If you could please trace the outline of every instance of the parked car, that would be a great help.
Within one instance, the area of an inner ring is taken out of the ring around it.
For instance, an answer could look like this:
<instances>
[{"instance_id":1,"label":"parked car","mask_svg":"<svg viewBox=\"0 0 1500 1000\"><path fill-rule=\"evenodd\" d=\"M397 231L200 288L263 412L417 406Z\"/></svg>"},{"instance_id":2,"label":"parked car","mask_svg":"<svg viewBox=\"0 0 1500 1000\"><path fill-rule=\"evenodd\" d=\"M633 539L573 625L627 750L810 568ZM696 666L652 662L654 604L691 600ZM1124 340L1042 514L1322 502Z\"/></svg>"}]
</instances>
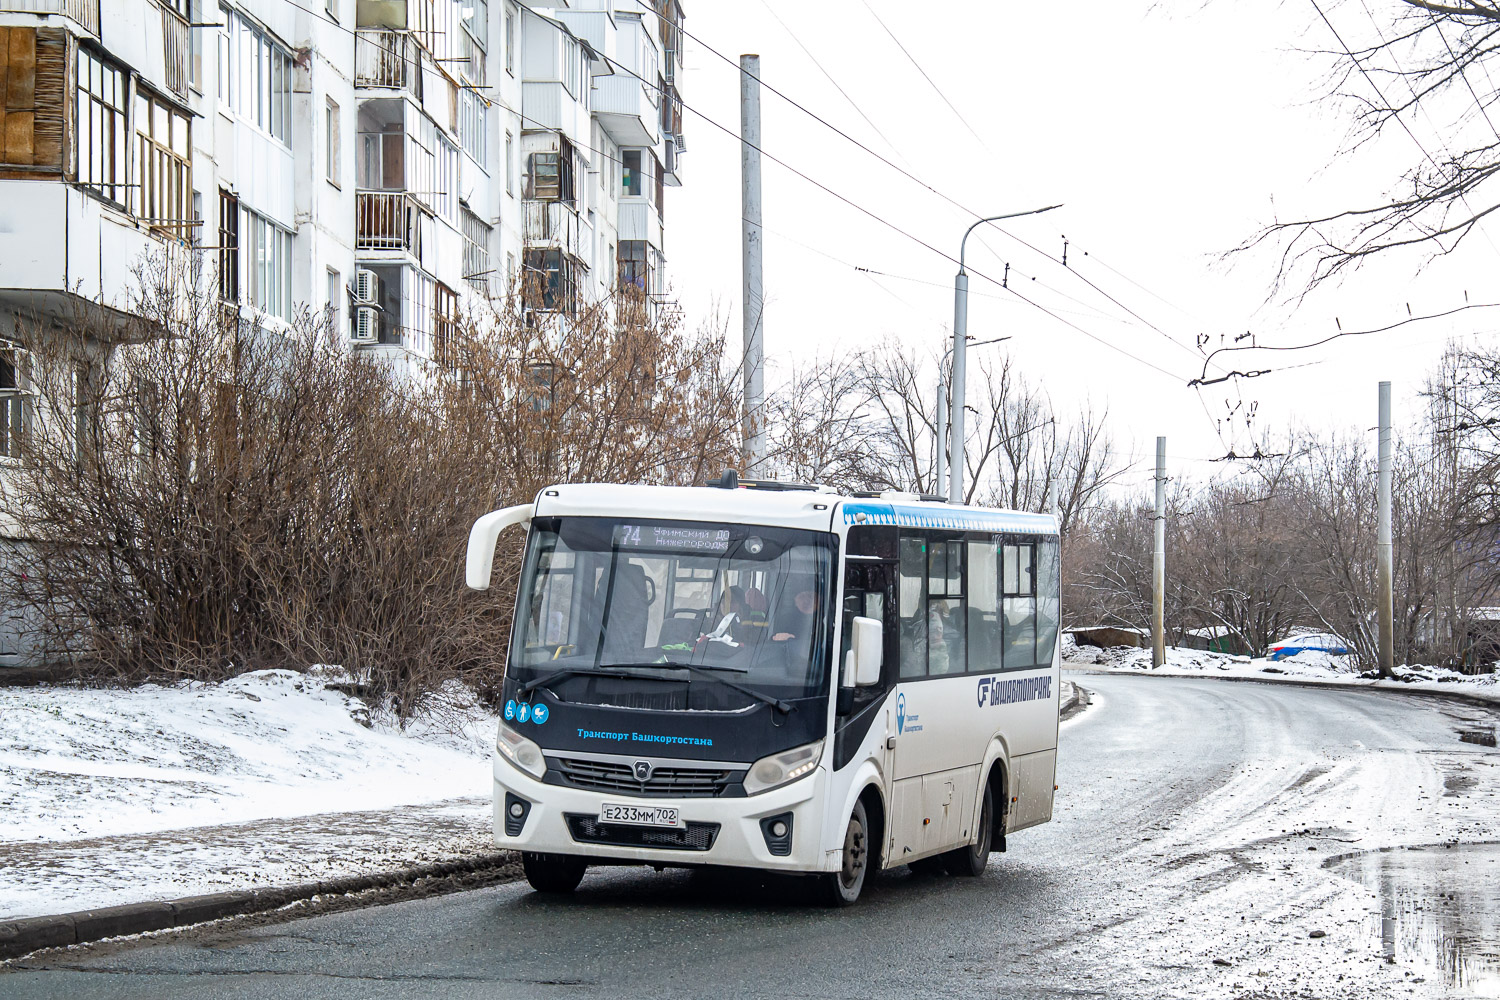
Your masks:
<instances>
[{"instance_id":1,"label":"parked car","mask_svg":"<svg viewBox=\"0 0 1500 1000\"><path fill-rule=\"evenodd\" d=\"M1306 651L1324 652L1333 655L1349 655L1351 651L1346 642L1339 637L1330 633L1304 633L1289 637L1271 645L1268 651L1268 659L1275 661Z\"/></svg>"}]
</instances>

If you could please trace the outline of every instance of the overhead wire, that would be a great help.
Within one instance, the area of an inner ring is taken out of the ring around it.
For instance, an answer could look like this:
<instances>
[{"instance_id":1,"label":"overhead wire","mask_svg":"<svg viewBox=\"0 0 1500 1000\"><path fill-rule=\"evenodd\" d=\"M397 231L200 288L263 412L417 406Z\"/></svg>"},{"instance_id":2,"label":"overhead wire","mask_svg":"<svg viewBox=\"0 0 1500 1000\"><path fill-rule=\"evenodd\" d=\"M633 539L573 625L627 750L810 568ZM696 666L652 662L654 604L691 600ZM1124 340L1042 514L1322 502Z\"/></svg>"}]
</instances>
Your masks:
<instances>
[{"instance_id":1,"label":"overhead wire","mask_svg":"<svg viewBox=\"0 0 1500 1000\"><path fill-rule=\"evenodd\" d=\"M898 36L887 26L866 0L861 0L865 8L927 82L932 89L987 152L992 152L985 141L967 120L900 40Z\"/></svg>"},{"instance_id":2,"label":"overhead wire","mask_svg":"<svg viewBox=\"0 0 1500 1000\"><path fill-rule=\"evenodd\" d=\"M822 63L777 13L768 0L762 0L762 4L787 34L846 101L887 145L896 156L909 164L894 143L838 82Z\"/></svg>"},{"instance_id":3,"label":"overhead wire","mask_svg":"<svg viewBox=\"0 0 1500 1000\"><path fill-rule=\"evenodd\" d=\"M826 194L933 253L957 265L959 260L873 211L861 205L772 153L744 140L735 132L678 97L682 107L716 129L750 147ZM1008 292L1026 304L1109 349L1174 380L1181 381L1179 376L1118 346L1069 320L978 269L969 267L974 275ZM842 136L941 197L970 214L976 214L898 166L771 86L762 84ZM600 57L614 69L621 70L664 97L662 87L611 57L600 53ZM355 31L293 0L282 0L288 5L316 17L320 23L356 37ZM496 99L494 103L547 131L561 131L536 121ZM546 17L525 3L514 0L517 7L539 17ZM727 58L683 29L683 33L728 62ZM468 87L482 95L488 88ZM585 147L608 158L612 158L590 146Z\"/></svg>"}]
</instances>

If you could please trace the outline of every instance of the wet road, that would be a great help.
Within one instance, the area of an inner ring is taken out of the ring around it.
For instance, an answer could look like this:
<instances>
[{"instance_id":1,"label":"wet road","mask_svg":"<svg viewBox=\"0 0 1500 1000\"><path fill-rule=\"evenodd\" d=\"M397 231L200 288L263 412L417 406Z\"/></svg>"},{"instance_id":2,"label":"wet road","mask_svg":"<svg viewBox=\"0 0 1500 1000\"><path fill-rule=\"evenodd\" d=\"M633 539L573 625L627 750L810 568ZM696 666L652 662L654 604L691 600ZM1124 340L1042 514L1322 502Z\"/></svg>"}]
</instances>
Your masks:
<instances>
[{"instance_id":1,"label":"wet road","mask_svg":"<svg viewBox=\"0 0 1500 1000\"><path fill-rule=\"evenodd\" d=\"M1055 822L1015 836L981 880L934 879L898 869L870 883L859 906L838 912L809 907L795 881L629 868L593 870L573 899L545 899L520 884L257 927L37 956L0 975L0 994L8 998L199 997L754 997L1368 997L1448 995L1451 977L1412 950L1387 963L1380 936L1381 896L1335 859L1364 849L1490 839L1500 807L1500 756L1457 733L1496 728L1495 711L1397 695L1154 677L1075 675L1099 695L1093 708L1064 726ZM1485 970L1471 971L1467 987L1485 994Z\"/></svg>"}]
</instances>

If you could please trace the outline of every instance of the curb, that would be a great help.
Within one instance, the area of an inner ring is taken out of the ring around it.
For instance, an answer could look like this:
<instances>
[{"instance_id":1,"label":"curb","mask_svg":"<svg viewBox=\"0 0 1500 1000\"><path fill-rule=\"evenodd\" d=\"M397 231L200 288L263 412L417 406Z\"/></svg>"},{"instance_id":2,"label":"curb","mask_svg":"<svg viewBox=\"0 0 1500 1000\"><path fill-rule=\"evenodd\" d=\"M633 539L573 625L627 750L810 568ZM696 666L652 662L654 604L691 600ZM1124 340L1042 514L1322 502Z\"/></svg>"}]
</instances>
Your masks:
<instances>
[{"instance_id":1,"label":"curb","mask_svg":"<svg viewBox=\"0 0 1500 1000\"><path fill-rule=\"evenodd\" d=\"M267 911L322 895L342 895L389 887L419 880L469 874L515 863L515 852L498 852L460 861L440 862L391 872L336 878L281 887L231 891L150 902L129 904L62 914L0 921L0 959L14 958L40 949L82 944L103 939L188 926L218 919Z\"/></svg>"},{"instance_id":2,"label":"curb","mask_svg":"<svg viewBox=\"0 0 1500 1000\"><path fill-rule=\"evenodd\" d=\"M1292 686L1310 689L1327 689L1376 693L1387 693L1411 697L1423 696L1457 701L1500 711L1500 699L1487 698L1467 692L1409 688L1389 685L1361 684L1337 681L1308 681L1289 678L1233 676L1206 674L1164 674L1151 671L1113 670L1092 664L1069 661L1063 665L1076 672L1109 676L1136 676L1185 680L1225 681L1280 686Z\"/></svg>"}]
</instances>

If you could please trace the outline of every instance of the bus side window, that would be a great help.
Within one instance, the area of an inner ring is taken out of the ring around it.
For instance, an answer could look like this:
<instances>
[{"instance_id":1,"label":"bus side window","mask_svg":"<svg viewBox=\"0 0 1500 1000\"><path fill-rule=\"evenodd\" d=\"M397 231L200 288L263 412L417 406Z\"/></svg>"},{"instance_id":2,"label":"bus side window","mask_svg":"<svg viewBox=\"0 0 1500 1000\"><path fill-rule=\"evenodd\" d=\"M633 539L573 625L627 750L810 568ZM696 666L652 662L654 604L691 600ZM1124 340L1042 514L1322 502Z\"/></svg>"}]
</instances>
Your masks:
<instances>
[{"instance_id":1,"label":"bus side window","mask_svg":"<svg viewBox=\"0 0 1500 1000\"><path fill-rule=\"evenodd\" d=\"M1002 641L999 601L998 574L999 545L993 540L978 541L970 540L967 544L967 558L968 584L967 603L969 668L971 672L989 672L1000 668Z\"/></svg>"},{"instance_id":2,"label":"bus side window","mask_svg":"<svg viewBox=\"0 0 1500 1000\"><path fill-rule=\"evenodd\" d=\"M1038 544L1037 592L1038 598L1037 663L1051 666L1059 622L1059 540L1047 539Z\"/></svg>"},{"instance_id":3,"label":"bus side window","mask_svg":"<svg viewBox=\"0 0 1500 1000\"><path fill-rule=\"evenodd\" d=\"M900 568L899 605L900 631L900 678L924 677L927 672L927 651L926 579L927 569L926 544L924 538L902 534L899 543Z\"/></svg>"},{"instance_id":4,"label":"bus side window","mask_svg":"<svg viewBox=\"0 0 1500 1000\"><path fill-rule=\"evenodd\" d=\"M1035 545L1029 542L1004 544L1002 560L1003 602L1004 610L1004 647L1003 664L1005 668L1019 668L1033 666L1037 663L1036 654L1037 613L1035 593Z\"/></svg>"},{"instance_id":5,"label":"bus side window","mask_svg":"<svg viewBox=\"0 0 1500 1000\"><path fill-rule=\"evenodd\" d=\"M933 676L966 672L964 612L962 594L962 561L964 545L958 540L929 539L928 544L928 674Z\"/></svg>"}]
</instances>

